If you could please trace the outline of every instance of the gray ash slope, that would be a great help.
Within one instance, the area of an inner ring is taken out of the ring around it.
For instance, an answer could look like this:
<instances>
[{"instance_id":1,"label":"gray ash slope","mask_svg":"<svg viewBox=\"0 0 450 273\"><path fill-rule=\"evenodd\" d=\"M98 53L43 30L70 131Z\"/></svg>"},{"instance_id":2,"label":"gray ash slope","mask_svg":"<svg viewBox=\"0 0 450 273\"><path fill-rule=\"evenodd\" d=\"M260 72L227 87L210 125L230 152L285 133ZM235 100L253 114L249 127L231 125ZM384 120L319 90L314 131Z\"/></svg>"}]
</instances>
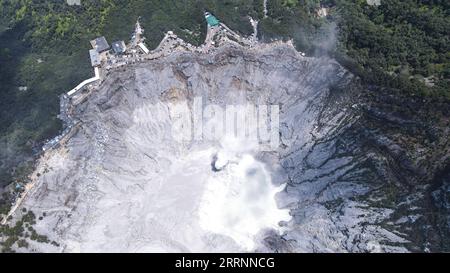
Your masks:
<instances>
[{"instance_id":1,"label":"gray ash slope","mask_svg":"<svg viewBox=\"0 0 450 273\"><path fill-rule=\"evenodd\" d=\"M278 185L287 183L286 189L277 195L278 206L290 210L293 219L284 225L282 235L267 229L259 236L256 251L308 252L423 251L448 250L449 218L449 176L437 174L449 160L448 121L426 104L377 91L366 90L357 79L332 59L302 57L290 45L266 45L251 49L226 46L209 55L181 52L156 60L134 65L111 73L99 89L77 108L76 118L82 122L81 127L60 151L45 162L48 171L42 174L22 205L39 215L45 212L46 217L35 225L37 231L60 243L60 248L33 243L30 251L243 251L230 237L202 231L195 219L195 214L203 188L185 177L186 185L171 185L173 178L167 175L174 168L191 168L188 162L179 163L179 158L192 158L192 165L197 163L191 154L192 146L179 144L169 137L161 141L158 135L170 135L171 114L166 102L202 96L204 101L222 105L249 102L257 104L280 104L280 146L279 151L256 154L271 172L273 182ZM208 161L207 168L200 170L207 176L215 175ZM181 230L190 234L191 238L181 235ZM171 194L180 191L183 197Z\"/></svg>"}]
</instances>

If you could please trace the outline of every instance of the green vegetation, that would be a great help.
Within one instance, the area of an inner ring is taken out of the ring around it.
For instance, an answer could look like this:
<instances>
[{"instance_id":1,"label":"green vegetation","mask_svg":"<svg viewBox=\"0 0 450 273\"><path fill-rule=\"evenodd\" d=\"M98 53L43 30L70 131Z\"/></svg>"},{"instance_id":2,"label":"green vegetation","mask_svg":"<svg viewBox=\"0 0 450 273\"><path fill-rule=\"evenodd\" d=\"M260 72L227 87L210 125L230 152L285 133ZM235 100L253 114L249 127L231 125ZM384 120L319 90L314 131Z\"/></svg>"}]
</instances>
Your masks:
<instances>
[{"instance_id":1,"label":"green vegetation","mask_svg":"<svg viewBox=\"0 0 450 273\"><path fill-rule=\"evenodd\" d=\"M13 201L13 200L12 196L4 192L0 198L0 221L2 221L6 215L7 215L11 208L11 204Z\"/></svg>"},{"instance_id":2,"label":"green vegetation","mask_svg":"<svg viewBox=\"0 0 450 273\"><path fill-rule=\"evenodd\" d=\"M17 247L22 248L28 248L29 244L29 240L38 242L51 244L55 246L59 246L57 242L51 241L45 236L37 233L33 227L36 223L36 216L32 211L28 211L27 213L23 215L21 219L15 223L15 225L11 227L8 225L0 225L0 252L13 252L12 248L14 244L17 244Z\"/></svg>"},{"instance_id":3,"label":"green vegetation","mask_svg":"<svg viewBox=\"0 0 450 273\"><path fill-rule=\"evenodd\" d=\"M357 4L342 0L328 2L335 2L336 6L334 16L339 23L341 47L339 53L350 57L361 73L359 73L368 83L395 88L410 94L450 99L450 87L449 83L450 71L450 3L446 1L408 1L382 0L380 7L367 5L366 1L356 1Z\"/></svg>"},{"instance_id":4,"label":"green vegetation","mask_svg":"<svg viewBox=\"0 0 450 273\"><path fill-rule=\"evenodd\" d=\"M260 19L260 37L264 40L292 38L299 50L313 54L329 53L354 73L360 76L366 83L388 87L409 94L441 99L450 99L449 1L407 1L381 0L381 6L369 6L365 0L354 1L346 0L268 0L268 18L263 16L263 0L81 0L81 6L68 6L65 1L0 0L0 185L26 179L21 170L27 170L33 155L38 151L44 140L53 136L61 130L61 125L56 117L59 110L59 95L68 90L92 74L88 58L89 40L103 34L110 42L121 39L128 40L137 18L141 15L141 22L146 29L147 45L155 48L167 30L172 30L184 39L194 44L200 44L205 37L206 25L203 15L204 10L208 10L233 29L248 36L252 30L247 15ZM321 4L330 8L327 18L317 18L316 13Z\"/></svg>"}]
</instances>

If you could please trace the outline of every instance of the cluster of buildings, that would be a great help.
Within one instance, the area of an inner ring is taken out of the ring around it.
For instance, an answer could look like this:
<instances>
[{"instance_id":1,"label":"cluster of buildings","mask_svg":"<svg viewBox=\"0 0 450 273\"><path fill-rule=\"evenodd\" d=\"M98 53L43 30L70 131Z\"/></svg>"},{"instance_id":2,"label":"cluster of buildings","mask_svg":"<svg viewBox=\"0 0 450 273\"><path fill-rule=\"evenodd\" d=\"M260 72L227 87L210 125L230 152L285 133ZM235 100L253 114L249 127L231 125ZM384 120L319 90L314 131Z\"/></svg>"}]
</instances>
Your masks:
<instances>
[{"instance_id":1,"label":"cluster of buildings","mask_svg":"<svg viewBox=\"0 0 450 273\"><path fill-rule=\"evenodd\" d=\"M113 42L110 47L106 38L102 36L90 41L92 48L89 52L92 67L100 67L103 63L107 63L112 60L116 59L125 55L137 53L136 49L137 50L145 54L149 54L151 52L144 43L145 39L144 35L144 31L138 19L130 42L128 45L122 40ZM205 12L205 18L209 28L215 29L221 25L219 20L213 15L209 12ZM168 32L169 38L175 36L172 32Z\"/></svg>"},{"instance_id":2,"label":"cluster of buildings","mask_svg":"<svg viewBox=\"0 0 450 273\"><path fill-rule=\"evenodd\" d=\"M104 36L95 39L90 42L92 48L89 52L92 67L94 67L95 76L82 82L74 88L65 94L61 96L60 103L60 113L58 117L63 121L65 130L61 134L50 140L45 143L42 149L44 152L50 149L57 147L63 139L69 135L72 130L78 123L78 121L74 120L69 113L72 105L71 98L81 90L90 84L99 81L101 78L101 69L104 63L105 64L113 62L121 57L126 57L127 53L135 54L139 50L147 55L150 52L144 43L145 38L143 36L144 30L141 26L138 19L135 30L132 36L131 41L128 46L123 40L112 42L111 47Z\"/></svg>"},{"instance_id":3,"label":"cluster of buildings","mask_svg":"<svg viewBox=\"0 0 450 273\"><path fill-rule=\"evenodd\" d=\"M103 69L108 70L119 67L145 59L154 59L169 54L178 47L183 47L188 50L195 52L207 52L215 46L215 42L218 41L226 36L230 36L235 39L227 39L230 41L237 41L245 45L250 45L254 42L242 37L220 22L215 16L206 11L204 15L208 26L208 31L205 43L201 46L197 47L185 42L179 38L171 31L167 32L164 38L156 49L150 51L145 44L144 30L140 24L139 19L136 23L135 28L130 41L127 45L123 40L113 42L110 46L104 35L89 42L93 48L89 52L92 67L94 67L95 76L84 81L61 97L60 113L59 118L63 121L65 129L62 134L49 141L44 145L43 150L45 151L55 147L67 136L78 123L78 121L74 120L70 113L74 102L73 99L79 92L92 84L101 80ZM257 23L251 20L256 32ZM251 38L256 41L256 34ZM82 97L76 99L81 101Z\"/></svg>"},{"instance_id":4,"label":"cluster of buildings","mask_svg":"<svg viewBox=\"0 0 450 273\"><path fill-rule=\"evenodd\" d=\"M144 30L141 26L139 20L138 20L136 24L135 30L132 36L130 44L127 46L123 40L113 42L110 46L104 36L96 38L90 42L92 48L89 52L92 67L99 67L103 63L107 61L111 53L116 56L120 56L126 54L129 49L138 47L143 53L148 54L150 51L144 43L145 38L143 36Z\"/></svg>"}]
</instances>

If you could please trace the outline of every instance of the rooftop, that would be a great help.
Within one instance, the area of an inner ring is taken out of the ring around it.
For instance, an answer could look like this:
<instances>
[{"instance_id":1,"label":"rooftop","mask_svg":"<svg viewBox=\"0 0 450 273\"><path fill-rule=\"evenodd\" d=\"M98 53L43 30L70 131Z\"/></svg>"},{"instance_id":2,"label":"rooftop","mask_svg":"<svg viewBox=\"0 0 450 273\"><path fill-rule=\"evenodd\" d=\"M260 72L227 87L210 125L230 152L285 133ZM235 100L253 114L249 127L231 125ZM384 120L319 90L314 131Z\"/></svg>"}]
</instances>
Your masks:
<instances>
[{"instance_id":1,"label":"rooftop","mask_svg":"<svg viewBox=\"0 0 450 273\"><path fill-rule=\"evenodd\" d=\"M119 54L125 53L126 49L126 46L124 41L117 41L112 43L112 48L114 52L114 53Z\"/></svg>"},{"instance_id":2,"label":"rooftop","mask_svg":"<svg viewBox=\"0 0 450 273\"><path fill-rule=\"evenodd\" d=\"M219 25L220 23L218 19L210 13L209 12L205 12L205 17L207 21L208 25L213 27Z\"/></svg>"},{"instance_id":3,"label":"rooftop","mask_svg":"<svg viewBox=\"0 0 450 273\"><path fill-rule=\"evenodd\" d=\"M93 67L98 66L101 64L101 59L99 53L94 49L93 49L89 50L89 51L91 62L91 64Z\"/></svg>"},{"instance_id":4,"label":"rooftop","mask_svg":"<svg viewBox=\"0 0 450 273\"><path fill-rule=\"evenodd\" d=\"M99 37L94 40L93 40L90 42L93 48L99 53L103 52L109 49L110 47L104 36L100 37Z\"/></svg>"}]
</instances>

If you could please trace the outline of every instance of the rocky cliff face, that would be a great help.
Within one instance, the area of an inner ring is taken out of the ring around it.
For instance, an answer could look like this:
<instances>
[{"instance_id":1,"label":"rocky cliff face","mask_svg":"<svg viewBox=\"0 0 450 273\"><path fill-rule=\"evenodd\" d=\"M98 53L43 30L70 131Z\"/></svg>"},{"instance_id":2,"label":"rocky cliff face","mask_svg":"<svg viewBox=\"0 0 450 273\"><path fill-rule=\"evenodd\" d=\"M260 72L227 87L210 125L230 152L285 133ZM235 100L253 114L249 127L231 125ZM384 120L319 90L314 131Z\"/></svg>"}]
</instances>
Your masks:
<instances>
[{"instance_id":1,"label":"rocky cliff face","mask_svg":"<svg viewBox=\"0 0 450 273\"><path fill-rule=\"evenodd\" d=\"M252 49L227 46L212 54L179 52L163 58L134 65L110 73L103 84L83 103L77 106L76 118L82 121L74 136L46 159L40 161L36 185L27 197L22 206L46 217L36 223L35 230L60 243L59 248L33 242L30 251L299 251L340 252L449 250L445 236L449 230L449 175L437 175L449 154L448 121L440 115L429 117L428 105L386 94L381 90L365 90L356 78L331 59L301 57L290 45L259 45ZM278 150L262 152L247 147L227 150L227 144L215 141L180 142L174 139L172 125L177 118L172 103L183 101L192 109L192 100L200 96L205 104L274 104L280 106L280 144ZM222 150L233 151L233 155L218 168L215 163ZM245 199L242 193L259 195Z\"/></svg>"}]
</instances>

